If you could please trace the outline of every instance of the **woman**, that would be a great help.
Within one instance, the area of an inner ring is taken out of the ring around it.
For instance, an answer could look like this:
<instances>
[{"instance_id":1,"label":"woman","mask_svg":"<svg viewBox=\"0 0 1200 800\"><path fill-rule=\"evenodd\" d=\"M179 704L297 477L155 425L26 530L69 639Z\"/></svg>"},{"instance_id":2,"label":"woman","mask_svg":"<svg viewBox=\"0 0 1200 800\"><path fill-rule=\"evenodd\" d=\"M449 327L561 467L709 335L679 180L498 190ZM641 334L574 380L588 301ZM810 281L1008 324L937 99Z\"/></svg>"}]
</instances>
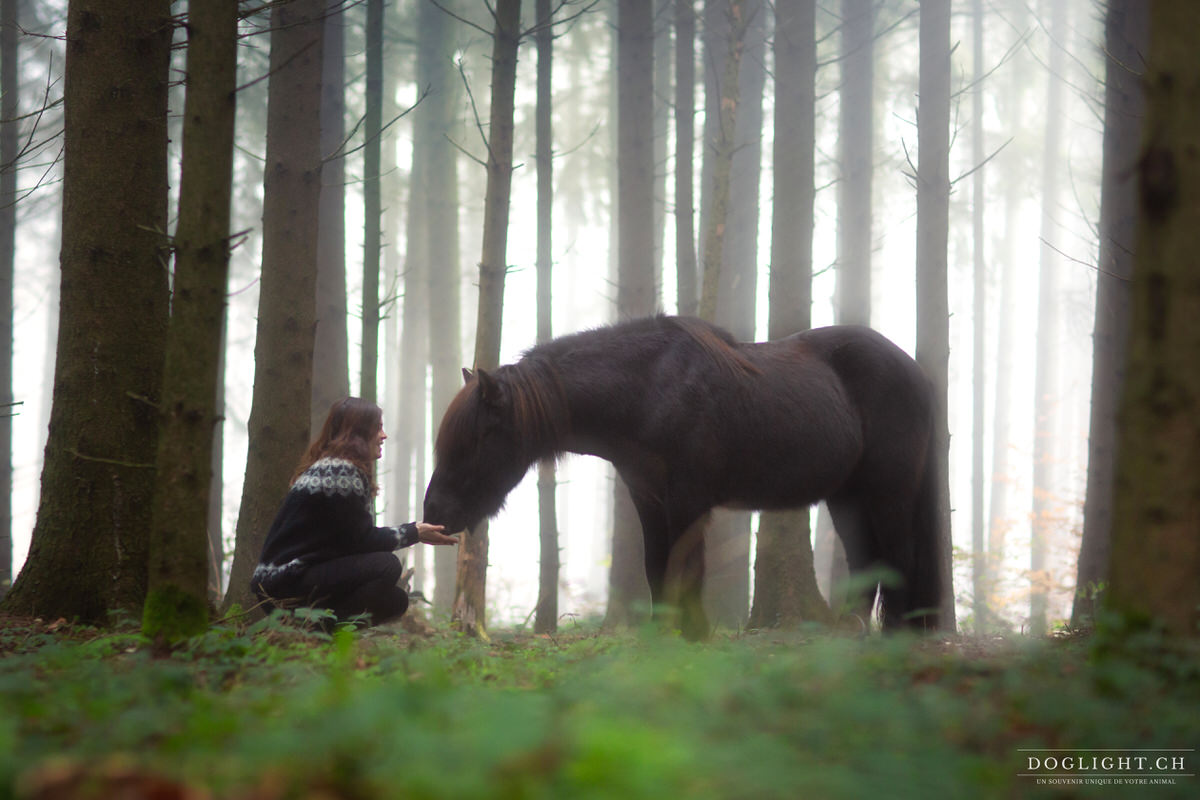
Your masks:
<instances>
[{"instance_id":1,"label":"woman","mask_svg":"<svg viewBox=\"0 0 1200 800\"><path fill-rule=\"evenodd\" d=\"M370 507L378 489L374 481L374 462L382 456L382 443L387 437L382 425L382 410L374 403L356 398L348 398L333 404L320 433L299 464L290 489L270 529L252 579L252 589L267 607L313 607L330 609L339 623L356 617L365 624L380 624L400 617L408 607L408 594L398 584L404 566L393 551L421 542L438 545L457 545L458 538L444 534L442 527L418 522L395 527L376 527Z\"/></svg>"}]
</instances>

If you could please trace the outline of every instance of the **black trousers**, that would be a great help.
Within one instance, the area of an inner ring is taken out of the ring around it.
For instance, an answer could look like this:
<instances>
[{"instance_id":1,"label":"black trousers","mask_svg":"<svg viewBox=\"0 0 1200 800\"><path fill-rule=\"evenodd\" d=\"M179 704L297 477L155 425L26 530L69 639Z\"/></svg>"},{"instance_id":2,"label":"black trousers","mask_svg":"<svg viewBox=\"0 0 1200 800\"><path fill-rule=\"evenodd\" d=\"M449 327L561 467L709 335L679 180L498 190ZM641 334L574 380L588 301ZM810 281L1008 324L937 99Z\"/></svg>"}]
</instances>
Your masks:
<instances>
[{"instance_id":1,"label":"black trousers","mask_svg":"<svg viewBox=\"0 0 1200 800\"><path fill-rule=\"evenodd\" d=\"M261 587L260 596L264 593L269 596L263 598L274 605L330 609L340 623L369 614L368 625L379 624L394 620L403 615L409 604L407 593L397 585L403 570L401 561L390 552L372 552L343 557L307 566L297 571L280 575L267 586Z\"/></svg>"}]
</instances>

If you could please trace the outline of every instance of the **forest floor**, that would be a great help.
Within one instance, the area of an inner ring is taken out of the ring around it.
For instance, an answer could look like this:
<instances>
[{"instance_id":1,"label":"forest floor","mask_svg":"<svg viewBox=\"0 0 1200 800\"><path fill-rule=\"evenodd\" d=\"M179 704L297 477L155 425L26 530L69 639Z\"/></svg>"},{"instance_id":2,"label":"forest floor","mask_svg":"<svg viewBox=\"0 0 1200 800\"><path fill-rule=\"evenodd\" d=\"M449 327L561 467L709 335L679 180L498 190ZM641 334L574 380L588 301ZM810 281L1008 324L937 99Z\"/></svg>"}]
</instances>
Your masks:
<instances>
[{"instance_id":1,"label":"forest floor","mask_svg":"<svg viewBox=\"0 0 1200 800\"><path fill-rule=\"evenodd\" d=\"M919 798L1062 797L1167 798L1200 796L1200 659L1193 643L1182 647L1148 634L1108 646L1090 636L994 638L851 637L820 632L719 634L701 645L649 630L612 634L573 624L553 636L498 631L487 642L440 630L309 633L282 619L218 627L170 652L157 651L130 625L109 630L0 618L0 797L257 798Z\"/></svg>"}]
</instances>

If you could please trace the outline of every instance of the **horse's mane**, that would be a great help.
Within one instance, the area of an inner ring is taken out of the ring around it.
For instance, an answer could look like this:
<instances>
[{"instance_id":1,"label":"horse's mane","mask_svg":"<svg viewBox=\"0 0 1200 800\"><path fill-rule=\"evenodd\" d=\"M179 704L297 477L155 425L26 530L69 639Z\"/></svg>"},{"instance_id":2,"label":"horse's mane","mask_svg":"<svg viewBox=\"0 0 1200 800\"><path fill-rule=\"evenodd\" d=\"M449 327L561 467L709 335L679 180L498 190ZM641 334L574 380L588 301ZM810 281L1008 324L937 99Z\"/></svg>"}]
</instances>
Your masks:
<instances>
[{"instance_id":1,"label":"horse's mane","mask_svg":"<svg viewBox=\"0 0 1200 800\"><path fill-rule=\"evenodd\" d=\"M672 324L688 335L715 362L724 369L735 375L756 375L761 373L760 369L738 349L738 343L728 332L701 319L692 317L660 317L663 321Z\"/></svg>"}]
</instances>

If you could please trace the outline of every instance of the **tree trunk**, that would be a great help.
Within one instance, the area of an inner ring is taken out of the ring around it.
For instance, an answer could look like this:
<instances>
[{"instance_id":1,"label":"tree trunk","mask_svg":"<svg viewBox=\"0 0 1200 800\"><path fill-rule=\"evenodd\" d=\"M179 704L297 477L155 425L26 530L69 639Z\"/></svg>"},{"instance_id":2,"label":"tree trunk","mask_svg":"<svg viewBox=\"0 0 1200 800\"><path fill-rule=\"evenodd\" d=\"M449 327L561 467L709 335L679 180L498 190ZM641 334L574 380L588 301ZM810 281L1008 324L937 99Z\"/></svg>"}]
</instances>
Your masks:
<instances>
[{"instance_id":1,"label":"tree trunk","mask_svg":"<svg viewBox=\"0 0 1200 800\"><path fill-rule=\"evenodd\" d=\"M873 105L875 0L842 0L841 62L842 84L840 89L838 155L840 178L838 186L837 263L836 313L839 324L869 325L871 320L872 184L874 165L873 127Z\"/></svg>"},{"instance_id":2,"label":"tree trunk","mask_svg":"<svg viewBox=\"0 0 1200 800\"><path fill-rule=\"evenodd\" d=\"M987 571L984 510L984 491L985 393L986 272L984 228L984 177L983 88L984 12L982 0L972 0L973 76L971 138L972 146L972 163L977 170L972 177L973 322L972 393L972 518L972 597L975 633L982 633L988 629L987 584Z\"/></svg>"},{"instance_id":3,"label":"tree trunk","mask_svg":"<svg viewBox=\"0 0 1200 800\"><path fill-rule=\"evenodd\" d=\"M236 0L213 0L188 9L187 90L184 113L179 219L175 240L176 263L170 323L167 331L162 403L149 548L148 592L143 615L143 633L150 638L174 641L202 632L207 626L208 592L208 519L214 434L218 421L216 410L228 269L234 133L238 9Z\"/></svg>"},{"instance_id":4,"label":"tree trunk","mask_svg":"<svg viewBox=\"0 0 1200 800\"><path fill-rule=\"evenodd\" d=\"M287 491L290 478L309 441L317 268L318 207L321 186L320 119L324 0L297 0L272 7L266 168L264 174L263 248L255 358L255 380L248 426L249 446L237 531L235 553L226 603L248 607L256 602L249 583L268 528Z\"/></svg>"},{"instance_id":5,"label":"tree trunk","mask_svg":"<svg viewBox=\"0 0 1200 800\"><path fill-rule=\"evenodd\" d=\"M479 271L479 299L474 363L476 368L488 370L498 368L505 279L507 268L506 255L513 161L514 108L517 58L520 39L520 0L498 0L495 9L496 28L493 34L492 73L492 98L490 114L483 239ZM465 533L459 549L458 572L452 619L461 631L486 637L485 600L488 541L488 527L486 521Z\"/></svg>"},{"instance_id":6,"label":"tree trunk","mask_svg":"<svg viewBox=\"0 0 1200 800\"><path fill-rule=\"evenodd\" d=\"M418 27L423 33L418 42L418 86L431 91L416 112L411 214L425 213L429 222L416 231L410 227L410 237L425 236L424 262L409 261L409 278L418 279L412 272L418 265L428 287L428 344L432 386L430 417L436 425L462 384L461 288L462 270L460 251L457 150L444 134L454 128L460 78L451 59L455 49L453 20L428 2L418 6ZM454 601L456 554L452 548L433 548L435 580L434 607L448 614ZM422 392L413 402L423 402L423 371L406 371L406 381L420 386ZM417 164L418 141L419 136L422 164ZM406 329L415 321L405 314Z\"/></svg>"},{"instance_id":7,"label":"tree trunk","mask_svg":"<svg viewBox=\"0 0 1200 800\"><path fill-rule=\"evenodd\" d=\"M167 227L167 105L171 12L168 0L131 0L125 4L72 0L68 7L64 126L62 286L53 399L38 516L24 568L5 601L5 611L21 614L104 623L110 610L140 611L146 593L148 536L157 434L157 396L161 385L168 302L164 231Z\"/></svg>"},{"instance_id":8,"label":"tree trunk","mask_svg":"<svg viewBox=\"0 0 1200 800\"><path fill-rule=\"evenodd\" d=\"M768 338L777 339L811 327L811 286L813 231L815 134L816 10L815 0L777 0L774 46L775 63L774 180ZM754 597L748 625L754 629L769 626L792 627L805 620L830 621L831 615L817 588L809 526L808 508L782 512L765 512L761 515L754 566Z\"/></svg>"},{"instance_id":9,"label":"tree trunk","mask_svg":"<svg viewBox=\"0 0 1200 800\"><path fill-rule=\"evenodd\" d=\"M550 0L537 0L535 18L537 29L536 167L537 171L537 342L542 343L552 339L552 227L553 213L552 65L553 49ZM557 522L555 462L546 459L538 464L539 527L540 554L539 563L539 587L534 624L535 633L555 633L558 614L558 586L560 563Z\"/></svg>"},{"instance_id":10,"label":"tree trunk","mask_svg":"<svg viewBox=\"0 0 1200 800\"><path fill-rule=\"evenodd\" d=\"M320 115L320 154L323 161L317 242L316 330L314 344L310 437L315 438L333 404L349 394L349 365L347 320L345 204L345 159L340 153L345 135L345 16L343 11L331 6L322 14L323 42Z\"/></svg>"},{"instance_id":11,"label":"tree trunk","mask_svg":"<svg viewBox=\"0 0 1200 800\"><path fill-rule=\"evenodd\" d=\"M1049 62L1042 167L1042 214L1033 408L1034 420L1032 525L1030 561L1031 600L1029 632L1036 637L1047 633L1047 607L1050 582L1047 559L1057 503L1055 498L1054 439L1056 429L1058 396L1057 383L1059 341L1057 308L1062 301L1058 294L1058 254L1052 245L1056 223L1054 215L1058 208L1058 178L1061 168L1058 152L1062 135L1061 84L1063 49L1060 45L1066 33L1065 4L1053 2L1051 10L1050 36L1052 43Z\"/></svg>"},{"instance_id":12,"label":"tree trunk","mask_svg":"<svg viewBox=\"0 0 1200 800\"><path fill-rule=\"evenodd\" d=\"M675 52L675 120L676 129L674 193L675 199L677 310L680 315L695 315L698 307L693 170L695 127L695 19L694 0L675 0L676 47Z\"/></svg>"},{"instance_id":13,"label":"tree trunk","mask_svg":"<svg viewBox=\"0 0 1200 800\"><path fill-rule=\"evenodd\" d=\"M1087 481L1083 532L1071 620L1071 628L1091 627L1102 587L1107 579L1110 554L1116 435L1116 411L1124 376L1130 300L1129 283L1133 270L1137 212L1134 168L1138 158L1144 103L1140 70L1148 47L1148 4L1134 0L1111 0L1108 5L1105 42L1106 68L1104 139L1096 306L1093 341L1093 371Z\"/></svg>"},{"instance_id":14,"label":"tree trunk","mask_svg":"<svg viewBox=\"0 0 1200 800\"><path fill-rule=\"evenodd\" d=\"M949 347L949 320L947 283L949 190L950 72L950 0L927 0L920 5L920 41L917 193L916 358L933 384L935 400L933 450L927 457L932 459L938 495L938 518L942 552L939 566L943 595L939 610L939 628L954 631L954 595L952 587L948 460L949 442L947 407Z\"/></svg>"},{"instance_id":15,"label":"tree trunk","mask_svg":"<svg viewBox=\"0 0 1200 800\"><path fill-rule=\"evenodd\" d=\"M1200 5L1177 0L1150 5L1149 67L1145 83L1146 122L1139 171L1139 210L1125 384L1121 395L1109 606L1130 620L1161 625L1174 635L1196 637L1200 631L1200 416L1200 370L1196 370L1196 354L1200 352L1200 269L1196 260L1200 239L1196 209L1200 207L1200 68L1195 56L1195 32L1200 29Z\"/></svg>"},{"instance_id":16,"label":"tree trunk","mask_svg":"<svg viewBox=\"0 0 1200 800\"><path fill-rule=\"evenodd\" d=\"M360 382L359 396L374 402L377 398L378 347L380 319L379 281L382 239L381 159L382 155L383 53L384 0L368 0L366 10L366 107L364 125L364 254L362 284L362 316Z\"/></svg>"},{"instance_id":17,"label":"tree trunk","mask_svg":"<svg viewBox=\"0 0 1200 800\"><path fill-rule=\"evenodd\" d=\"M4 348L0 355L0 600L4 597L11 585L13 556L12 523L12 416L15 408L13 390L13 329L17 187L16 181L19 146L19 80L18 53L20 34L18 26L18 0L0 0L0 345Z\"/></svg>"},{"instance_id":18,"label":"tree trunk","mask_svg":"<svg viewBox=\"0 0 1200 800\"><path fill-rule=\"evenodd\" d=\"M617 7L617 240L617 318L624 320L648 316L657 310L657 297L651 257L654 245L653 216L653 47L654 41L652 5L641 0L620 0ZM637 607L649 597L645 578L641 527L627 488L618 476L614 485L614 519L608 605L605 622L607 626L627 625L637 619Z\"/></svg>"},{"instance_id":19,"label":"tree trunk","mask_svg":"<svg viewBox=\"0 0 1200 800\"><path fill-rule=\"evenodd\" d=\"M703 270L698 314L701 318L715 322L717 318L724 250L730 202L737 112L739 103L739 76L750 7L747 0L720 0L718 9L705 16L710 23L723 13L727 22L728 38L720 64L720 79L714 84L716 103L708 102L708 112L712 114L715 106L717 125L711 144L705 142L711 149L711 187L703 224ZM716 49L713 35L709 32L709 53Z\"/></svg>"}]
</instances>

